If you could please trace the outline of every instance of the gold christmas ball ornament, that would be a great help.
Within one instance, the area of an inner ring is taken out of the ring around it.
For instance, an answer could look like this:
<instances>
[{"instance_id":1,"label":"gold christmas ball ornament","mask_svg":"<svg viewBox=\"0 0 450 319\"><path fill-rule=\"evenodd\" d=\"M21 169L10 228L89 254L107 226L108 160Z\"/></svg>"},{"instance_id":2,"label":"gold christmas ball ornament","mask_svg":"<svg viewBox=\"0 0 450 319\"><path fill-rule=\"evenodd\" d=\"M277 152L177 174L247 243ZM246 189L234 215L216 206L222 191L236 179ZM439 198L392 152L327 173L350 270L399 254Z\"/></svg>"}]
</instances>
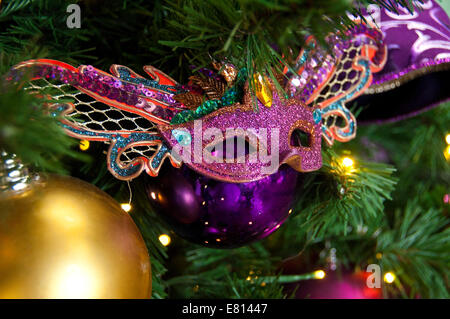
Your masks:
<instances>
[{"instance_id":1,"label":"gold christmas ball ornament","mask_svg":"<svg viewBox=\"0 0 450 319\"><path fill-rule=\"evenodd\" d=\"M107 194L90 184L75 178L49 175L22 187L20 191L0 191L0 298L151 298L151 269L149 257L143 238L130 216L122 210L119 204ZM11 170L7 175L3 174L2 178L11 175Z\"/></svg>"}]
</instances>

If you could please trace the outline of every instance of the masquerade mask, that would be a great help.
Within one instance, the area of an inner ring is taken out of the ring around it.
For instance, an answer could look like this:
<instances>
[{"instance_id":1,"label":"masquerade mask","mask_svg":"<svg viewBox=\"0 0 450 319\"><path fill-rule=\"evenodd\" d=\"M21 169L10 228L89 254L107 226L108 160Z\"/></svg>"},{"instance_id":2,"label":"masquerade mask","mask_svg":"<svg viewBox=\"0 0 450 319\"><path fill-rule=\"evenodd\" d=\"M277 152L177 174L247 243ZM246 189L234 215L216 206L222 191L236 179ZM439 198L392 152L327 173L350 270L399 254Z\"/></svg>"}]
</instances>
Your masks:
<instances>
[{"instance_id":1,"label":"masquerade mask","mask_svg":"<svg viewBox=\"0 0 450 319\"><path fill-rule=\"evenodd\" d=\"M381 70L386 60L386 49L378 30L359 24L347 33L345 40L336 34L327 38L333 51L333 56L319 48L312 37L308 40L291 70L285 70L281 84L289 94L285 96L276 90L274 85L266 76L256 75L246 80L244 70L238 71L230 65L221 65L219 74L209 73L206 78L192 77L193 85L182 86L161 71L149 66L143 68L150 78L142 77L126 67L117 65L111 67L111 75L90 66L73 67L65 63L45 59L26 61L15 67L9 75L9 80L18 80L28 73L32 76L27 90L43 92L62 102L51 106L52 113L62 115L61 123L68 134L76 138L109 143L108 168L117 179L128 180L135 178L144 170L151 176L157 175L164 159L168 158L174 166L179 167L183 162L195 171L215 179L238 183L258 180L277 171L283 162L304 173L321 168L321 136L331 145L335 140L348 141L356 135L356 118L346 109L346 103L361 94L372 82L372 73ZM295 137L297 133L305 135L308 140L300 142ZM255 94L249 89L253 84Z\"/></svg>"}]
</instances>

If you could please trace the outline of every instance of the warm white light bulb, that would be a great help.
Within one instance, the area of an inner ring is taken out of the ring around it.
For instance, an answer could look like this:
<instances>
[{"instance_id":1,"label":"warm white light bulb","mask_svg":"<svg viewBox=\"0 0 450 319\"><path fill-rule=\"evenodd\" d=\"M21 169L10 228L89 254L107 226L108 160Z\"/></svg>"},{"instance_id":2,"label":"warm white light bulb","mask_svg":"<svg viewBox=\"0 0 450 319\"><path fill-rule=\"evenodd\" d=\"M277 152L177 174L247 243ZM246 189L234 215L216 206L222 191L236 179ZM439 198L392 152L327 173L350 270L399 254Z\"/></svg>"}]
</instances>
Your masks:
<instances>
[{"instance_id":1,"label":"warm white light bulb","mask_svg":"<svg viewBox=\"0 0 450 319\"><path fill-rule=\"evenodd\" d=\"M163 246L168 246L170 244L171 240L170 236L169 236L166 234L162 234L159 236L159 240Z\"/></svg>"},{"instance_id":2,"label":"warm white light bulb","mask_svg":"<svg viewBox=\"0 0 450 319\"><path fill-rule=\"evenodd\" d=\"M342 165L347 168L352 168L354 165L354 160L349 157L344 157L342 161Z\"/></svg>"},{"instance_id":3,"label":"warm white light bulb","mask_svg":"<svg viewBox=\"0 0 450 319\"><path fill-rule=\"evenodd\" d=\"M450 133L448 134L447 134L445 138L446 142L446 143L450 145Z\"/></svg>"},{"instance_id":4,"label":"warm white light bulb","mask_svg":"<svg viewBox=\"0 0 450 319\"><path fill-rule=\"evenodd\" d=\"M325 276L326 275L324 271L322 270L318 270L314 272L314 277L317 279L323 279Z\"/></svg>"},{"instance_id":5,"label":"warm white light bulb","mask_svg":"<svg viewBox=\"0 0 450 319\"><path fill-rule=\"evenodd\" d=\"M127 203L123 203L122 202L121 207L125 212L129 212L132 208L133 207L129 204Z\"/></svg>"},{"instance_id":6,"label":"warm white light bulb","mask_svg":"<svg viewBox=\"0 0 450 319\"><path fill-rule=\"evenodd\" d=\"M392 272L389 272L384 275L384 280L385 282L390 284L390 283L394 282L396 277L395 276Z\"/></svg>"}]
</instances>

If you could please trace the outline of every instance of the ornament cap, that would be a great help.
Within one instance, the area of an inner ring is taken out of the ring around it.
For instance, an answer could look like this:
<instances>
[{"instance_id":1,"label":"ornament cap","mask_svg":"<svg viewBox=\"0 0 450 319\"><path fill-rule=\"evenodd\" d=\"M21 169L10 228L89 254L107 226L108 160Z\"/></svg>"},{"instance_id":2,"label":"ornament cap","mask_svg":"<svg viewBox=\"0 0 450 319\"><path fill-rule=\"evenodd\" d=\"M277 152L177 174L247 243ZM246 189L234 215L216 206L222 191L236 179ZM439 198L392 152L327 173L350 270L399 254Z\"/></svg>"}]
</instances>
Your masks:
<instances>
[{"instance_id":1,"label":"ornament cap","mask_svg":"<svg viewBox=\"0 0 450 319\"><path fill-rule=\"evenodd\" d=\"M32 173L31 175L28 169L20 160L15 154L10 154L3 150L0 150L0 195L21 194L29 189L34 179Z\"/></svg>"}]
</instances>

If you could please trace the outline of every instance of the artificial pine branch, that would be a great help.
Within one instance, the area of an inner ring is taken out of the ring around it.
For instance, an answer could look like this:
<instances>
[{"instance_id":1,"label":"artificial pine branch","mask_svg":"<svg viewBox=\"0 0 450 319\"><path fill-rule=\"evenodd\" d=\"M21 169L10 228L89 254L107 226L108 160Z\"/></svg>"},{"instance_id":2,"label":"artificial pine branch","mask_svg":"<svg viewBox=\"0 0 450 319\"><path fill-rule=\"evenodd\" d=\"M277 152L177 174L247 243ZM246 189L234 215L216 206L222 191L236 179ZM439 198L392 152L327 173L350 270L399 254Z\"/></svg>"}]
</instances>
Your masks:
<instances>
[{"instance_id":1,"label":"artificial pine branch","mask_svg":"<svg viewBox=\"0 0 450 319\"><path fill-rule=\"evenodd\" d=\"M75 140L67 136L58 123L59 118L51 116L45 112L46 109L45 104L49 102L48 100L31 95L27 92L20 90L21 84L16 85L3 83L0 87L0 148L15 154L25 163L33 165L39 170L63 173L68 171L61 159L65 158L87 159L87 157L73 150L72 147L78 144Z\"/></svg>"},{"instance_id":2,"label":"artificial pine branch","mask_svg":"<svg viewBox=\"0 0 450 319\"><path fill-rule=\"evenodd\" d=\"M205 66L211 62L211 56L218 61L229 61L239 68L247 67L249 75L256 73L270 75L272 67L279 71L295 57L304 43L306 35L314 35L320 44L326 46L325 38L329 33L344 29L354 24L347 15L347 11L362 18L361 10L368 4L378 4L396 12L396 4L406 5L411 11L415 9L411 1L404 0L390 1L370 0L358 1L359 6L353 6L351 1L341 0L331 1L319 0L286 0L272 1L250 0L235 0L225 1L203 0L175 1L166 1L166 9L169 13L166 24L161 28L161 38L159 43L168 47L173 51L167 54L177 55L186 63Z\"/></svg>"},{"instance_id":3,"label":"artificial pine branch","mask_svg":"<svg viewBox=\"0 0 450 319\"><path fill-rule=\"evenodd\" d=\"M262 243L255 243L255 244L235 249L222 250L224 249L198 248L198 246L188 245L187 250L186 262L188 262L187 268L184 274L170 279L167 282L168 286L172 288L173 295L185 298L278 298L284 297L281 282L274 280L264 282L263 276L271 275L276 276L276 268L278 257L271 256L269 252Z\"/></svg>"},{"instance_id":4,"label":"artificial pine branch","mask_svg":"<svg viewBox=\"0 0 450 319\"><path fill-rule=\"evenodd\" d=\"M16 11L17 11L24 8L30 4L33 0L22 0L18 1L11 1L6 4L7 5L1 6L1 1L0 4L0 21L10 15Z\"/></svg>"},{"instance_id":5,"label":"artificial pine branch","mask_svg":"<svg viewBox=\"0 0 450 319\"><path fill-rule=\"evenodd\" d=\"M322 262L309 257L324 248L324 242L331 242L337 250L339 259L345 265L362 265L380 250L384 253L381 262L385 270L394 270L403 286L411 290L404 296L448 296L448 231L442 228L449 222L442 218L449 211L442 203L442 196L449 184L448 164L442 154L445 144L443 138L448 130L450 108L448 103L419 117L388 125L359 128L358 139L343 146L361 157L369 151L363 147L359 137L364 136L380 143L388 150L392 163L399 169L396 174L400 179L391 201L387 201L393 189L392 166L366 163L357 159L357 168L365 168L350 177L355 180L350 185L332 170L331 161L337 155L330 153L323 171L306 174L305 187L298 192L301 197L297 207L284 225L267 239L250 246L232 250L215 250L194 246L171 234L175 247L169 251L158 242L158 235L169 232L149 206L141 180L135 181L132 216L143 234L151 255L154 298L175 297L251 297L255 296L282 297L282 284L276 280L263 287L262 276L278 278L277 265L280 259L302 252L301 257L313 265ZM320 41L332 26L322 23L322 13L341 18L350 1L229 1L235 4L244 3L243 10L235 20L236 7L228 6L221 11L208 11L206 6L196 12L188 9L197 1L185 2L186 8L180 2L150 1L98 0L78 3L82 6L82 28L78 30L65 27L66 5L75 1L47 0L43 1L3 0L0 15L0 73L4 74L15 63L31 58L44 57L54 58L75 64L92 64L105 70L114 62L138 69L147 64L153 64L183 82L191 73L189 64L207 65L212 61L207 53L225 58L239 66L247 66L251 72L261 72L252 61L264 66L274 66L272 73L277 74L281 57L279 50L300 47L305 34L313 33ZM14 139L2 140L3 145L14 145L26 149L32 136L36 141L47 137L54 143L33 148L28 160L40 166L49 166L50 162L40 164L42 152L59 155L54 158L67 158L66 153L72 145L56 142L65 134L54 131L56 124L40 114L31 113L30 104L40 108L41 103L12 91L0 97L0 132L12 124L17 127ZM119 201L127 201L128 191L125 184L117 181L107 172L103 160L84 164L84 169L78 170L80 164L75 164L71 173L106 190ZM363 5L373 3L388 7L396 2L411 5L411 1L360 1ZM102 146L91 146L92 158L104 158ZM308 4L284 10L281 6L291 3ZM177 274L174 270L180 258L186 261ZM37 119L26 133L28 116ZM339 193L341 186L347 186L343 194ZM49 131L45 132L38 127L49 127ZM398 297L398 290L389 292ZM216 5L210 0L206 5Z\"/></svg>"},{"instance_id":6,"label":"artificial pine branch","mask_svg":"<svg viewBox=\"0 0 450 319\"><path fill-rule=\"evenodd\" d=\"M347 235L353 231L357 231L362 228L368 227L365 232L373 232L381 225L382 221L384 202L388 199L395 186L396 178L392 176L395 170L392 166L386 164L370 163L355 158L355 169L349 170L341 165L342 156L338 156L332 149L323 152L324 165L320 171L308 174L299 200L294 211L294 218L298 229L297 238L301 238L300 233L317 240L324 236L337 235Z\"/></svg>"},{"instance_id":7,"label":"artificial pine branch","mask_svg":"<svg viewBox=\"0 0 450 319\"><path fill-rule=\"evenodd\" d=\"M391 227L381 233L377 240L377 251L382 253L381 263L384 271L393 271L399 278L400 283L406 287L410 298L420 297L425 298L449 298L447 273L450 262L450 230L449 225L450 219L442 214L442 211L435 209L426 210L421 207L418 200L414 199L408 203L404 210L397 209Z\"/></svg>"},{"instance_id":8,"label":"artificial pine branch","mask_svg":"<svg viewBox=\"0 0 450 319\"><path fill-rule=\"evenodd\" d=\"M394 195L397 202L405 204L411 199L411 194L427 193L432 188L439 184L450 185L450 172L448 168L448 162L444 156L443 152L446 146L445 137L449 132L448 125L450 121L450 103L446 102L432 110L418 116L400 122L360 127L357 138L345 147L356 153L369 154L374 151L362 145L362 139L374 142L382 148L377 152L386 151L390 161L398 168L398 176L401 182Z\"/></svg>"}]
</instances>

